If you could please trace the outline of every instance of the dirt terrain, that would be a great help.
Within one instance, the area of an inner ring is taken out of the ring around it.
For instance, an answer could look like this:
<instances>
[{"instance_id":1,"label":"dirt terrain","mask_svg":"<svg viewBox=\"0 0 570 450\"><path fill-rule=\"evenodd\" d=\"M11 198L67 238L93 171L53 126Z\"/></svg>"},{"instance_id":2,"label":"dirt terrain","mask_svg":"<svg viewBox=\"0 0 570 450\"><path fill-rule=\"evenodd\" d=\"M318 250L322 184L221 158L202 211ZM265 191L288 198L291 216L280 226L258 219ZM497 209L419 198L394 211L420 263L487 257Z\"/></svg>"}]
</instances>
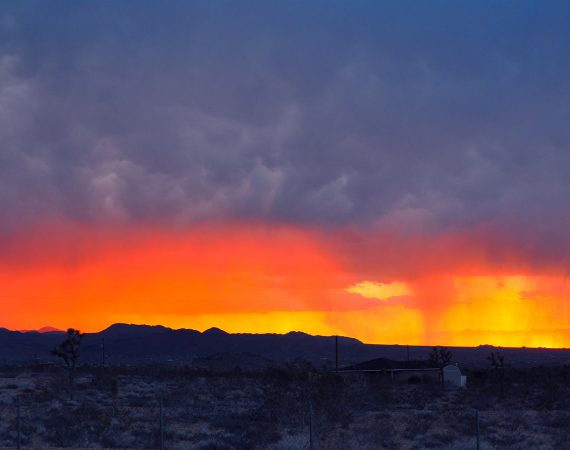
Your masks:
<instances>
[{"instance_id":1,"label":"dirt terrain","mask_svg":"<svg viewBox=\"0 0 570 450\"><path fill-rule=\"evenodd\" d=\"M506 370L502 389L499 375L490 370L468 371L468 389L445 389L440 385L412 380L408 383L393 383L378 375L357 373L340 375L291 364L281 368L218 370L199 368L133 367L125 368L81 368L76 376L74 394L71 400L65 371L57 368L5 367L0 371L0 447L14 448L18 437L18 400L20 404L20 437L23 448L160 448L161 428L164 449L309 449L312 442L313 449L371 449L382 448L421 449L425 448L472 449L475 445L478 410L481 449L565 448L570 427L570 408L567 403L570 367Z\"/></svg>"}]
</instances>

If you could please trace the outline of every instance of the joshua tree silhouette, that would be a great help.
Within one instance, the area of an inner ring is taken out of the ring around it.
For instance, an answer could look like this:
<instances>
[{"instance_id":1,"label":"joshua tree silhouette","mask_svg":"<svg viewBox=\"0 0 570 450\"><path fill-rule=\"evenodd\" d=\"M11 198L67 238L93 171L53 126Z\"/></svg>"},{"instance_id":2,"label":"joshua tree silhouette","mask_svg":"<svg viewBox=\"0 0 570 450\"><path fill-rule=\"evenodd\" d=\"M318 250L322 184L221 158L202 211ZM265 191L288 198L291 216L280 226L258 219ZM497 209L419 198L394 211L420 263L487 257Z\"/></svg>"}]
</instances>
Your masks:
<instances>
[{"instance_id":1,"label":"joshua tree silhouette","mask_svg":"<svg viewBox=\"0 0 570 450\"><path fill-rule=\"evenodd\" d=\"M494 370L496 379L499 380L501 396L504 396L505 367L505 359L503 354L497 351L491 353L488 358Z\"/></svg>"},{"instance_id":2,"label":"joshua tree silhouette","mask_svg":"<svg viewBox=\"0 0 570 450\"><path fill-rule=\"evenodd\" d=\"M438 346L434 346L431 351L429 355L429 363L435 367L438 367L440 370L440 377L442 385L443 385L445 381L443 375L443 367L450 363L452 359L452 354L450 350L445 347Z\"/></svg>"},{"instance_id":3,"label":"joshua tree silhouette","mask_svg":"<svg viewBox=\"0 0 570 450\"><path fill-rule=\"evenodd\" d=\"M83 334L80 331L70 327L67 331L67 335L64 341L58 346L51 350L52 354L63 359L68 374L68 378L70 398L73 399L74 391L75 368L80 355L81 343L83 338Z\"/></svg>"},{"instance_id":4,"label":"joshua tree silhouette","mask_svg":"<svg viewBox=\"0 0 570 450\"><path fill-rule=\"evenodd\" d=\"M436 367L441 368L450 363L452 359L452 354L450 350L445 347L436 346L432 348L432 350L429 355L429 362Z\"/></svg>"}]
</instances>

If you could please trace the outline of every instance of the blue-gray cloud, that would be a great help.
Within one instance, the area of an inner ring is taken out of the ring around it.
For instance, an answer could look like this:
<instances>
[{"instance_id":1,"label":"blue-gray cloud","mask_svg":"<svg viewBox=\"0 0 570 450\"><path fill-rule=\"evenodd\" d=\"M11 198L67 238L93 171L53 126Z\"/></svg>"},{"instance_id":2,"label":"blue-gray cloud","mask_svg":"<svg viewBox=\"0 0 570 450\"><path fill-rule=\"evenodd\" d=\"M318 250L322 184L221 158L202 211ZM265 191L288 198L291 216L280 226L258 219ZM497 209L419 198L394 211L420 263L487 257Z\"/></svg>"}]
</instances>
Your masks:
<instances>
[{"instance_id":1,"label":"blue-gray cloud","mask_svg":"<svg viewBox=\"0 0 570 450\"><path fill-rule=\"evenodd\" d=\"M313 1L309 2L151 1L93 2L4 1L0 9L0 212L3 225L10 227L56 218L81 222L190 224L198 221L240 219L315 224L353 224L413 231L434 231L492 225L525 232L536 229L546 236L562 235L570 222L570 134L567 123L570 111L570 5L566 2L509 1L469 2L441 1Z\"/></svg>"}]
</instances>

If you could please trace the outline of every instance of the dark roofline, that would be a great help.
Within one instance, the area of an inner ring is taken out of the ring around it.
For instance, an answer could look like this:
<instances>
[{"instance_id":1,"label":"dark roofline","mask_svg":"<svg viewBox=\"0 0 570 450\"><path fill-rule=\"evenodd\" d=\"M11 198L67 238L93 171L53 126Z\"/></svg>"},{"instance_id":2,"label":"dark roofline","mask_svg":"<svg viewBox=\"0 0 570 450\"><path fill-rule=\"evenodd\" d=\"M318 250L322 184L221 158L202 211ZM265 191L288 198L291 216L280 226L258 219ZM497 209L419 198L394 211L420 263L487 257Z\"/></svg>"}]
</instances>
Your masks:
<instances>
[{"instance_id":1,"label":"dark roofline","mask_svg":"<svg viewBox=\"0 0 570 450\"><path fill-rule=\"evenodd\" d=\"M407 372L411 371L416 372L421 371L425 371L429 372L434 371L438 371L442 370L438 368L397 368L395 369L339 369L337 373L343 373L366 372Z\"/></svg>"}]
</instances>

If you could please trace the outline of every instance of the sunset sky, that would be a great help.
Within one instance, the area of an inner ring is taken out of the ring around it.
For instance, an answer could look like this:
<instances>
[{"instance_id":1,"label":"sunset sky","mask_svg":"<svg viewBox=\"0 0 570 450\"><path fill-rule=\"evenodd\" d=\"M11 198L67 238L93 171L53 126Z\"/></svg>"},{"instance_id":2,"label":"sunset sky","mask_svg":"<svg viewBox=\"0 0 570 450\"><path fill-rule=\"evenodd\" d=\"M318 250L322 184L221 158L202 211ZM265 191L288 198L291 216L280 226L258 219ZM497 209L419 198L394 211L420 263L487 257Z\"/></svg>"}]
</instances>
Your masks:
<instances>
[{"instance_id":1,"label":"sunset sky","mask_svg":"<svg viewBox=\"0 0 570 450\"><path fill-rule=\"evenodd\" d=\"M280 1L168 1L6 0L0 6L0 328L33 329L47 325L96 332L116 322L156 324L202 330L214 326L233 332L289 332L350 336L372 343L570 347L570 1L342 0Z\"/></svg>"}]
</instances>

